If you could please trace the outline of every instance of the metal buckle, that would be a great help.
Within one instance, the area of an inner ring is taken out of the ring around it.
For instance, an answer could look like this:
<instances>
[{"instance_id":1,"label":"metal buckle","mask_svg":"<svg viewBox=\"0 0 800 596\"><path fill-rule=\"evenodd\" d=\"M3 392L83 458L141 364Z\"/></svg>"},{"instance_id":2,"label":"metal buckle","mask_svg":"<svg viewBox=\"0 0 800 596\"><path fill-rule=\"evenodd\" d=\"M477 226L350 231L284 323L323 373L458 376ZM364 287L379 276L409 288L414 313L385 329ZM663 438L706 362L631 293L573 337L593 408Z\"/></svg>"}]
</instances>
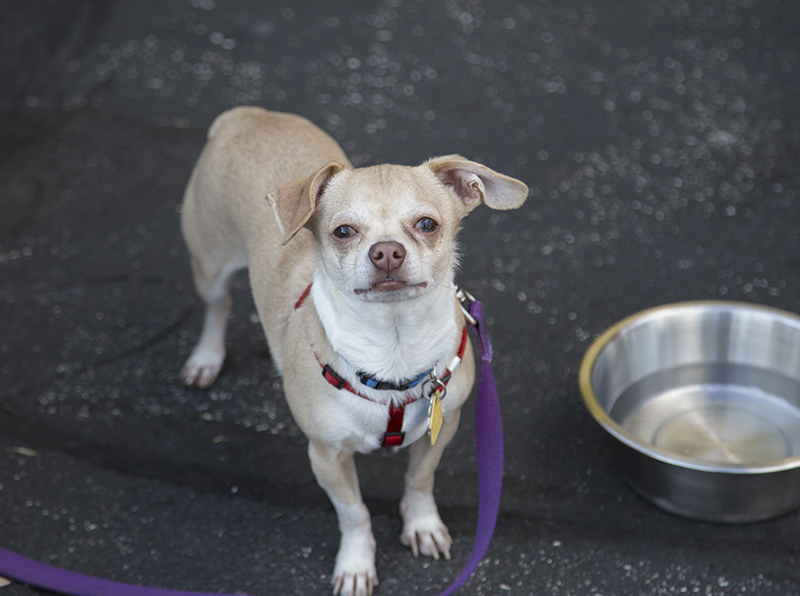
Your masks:
<instances>
[{"instance_id":1,"label":"metal buckle","mask_svg":"<svg viewBox=\"0 0 800 596\"><path fill-rule=\"evenodd\" d=\"M445 397L447 390L446 381L438 377L435 366L429 376L423 384L422 389L422 393L427 399L431 400L438 390L439 392L439 397L437 401L441 401Z\"/></svg>"},{"instance_id":2,"label":"metal buckle","mask_svg":"<svg viewBox=\"0 0 800 596\"><path fill-rule=\"evenodd\" d=\"M477 300L469 292L459 286L456 291L456 296L459 301L459 305L465 317L470 325L474 327L477 326L477 321L469 312L468 306L464 304L472 304Z\"/></svg>"}]
</instances>

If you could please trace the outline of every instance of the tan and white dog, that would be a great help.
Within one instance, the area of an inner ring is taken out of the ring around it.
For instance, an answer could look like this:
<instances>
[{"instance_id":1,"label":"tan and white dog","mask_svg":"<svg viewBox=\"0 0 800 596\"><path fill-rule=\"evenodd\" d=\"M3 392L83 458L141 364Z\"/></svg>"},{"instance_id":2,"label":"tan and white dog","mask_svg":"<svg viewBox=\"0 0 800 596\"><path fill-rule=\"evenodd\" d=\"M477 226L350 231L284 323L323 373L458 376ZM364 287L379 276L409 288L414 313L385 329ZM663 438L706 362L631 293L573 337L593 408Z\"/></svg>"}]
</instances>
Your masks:
<instances>
[{"instance_id":1,"label":"tan and white dog","mask_svg":"<svg viewBox=\"0 0 800 596\"><path fill-rule=\"evenodd\" d=\"M458 261L456 237L462 218L482 202L495 210L521 207L529 192L525 184L455 155L430 160L417 167L386 165L354 169L335 140L304 118L242 106L221 114L210 127L207 143L191 175L182 206L182 231L190 252L195 286L207 306L202 333L181 374L188 386L207 387L216 379L225 358L225 330L231 306L230 283L234 272L247 266L255 303L275 363L284 378L285 394L294 418L309 441L308 454L317 481L327 493L338 515L341 537L333 577L333 594L366 596L377 583L374 540L369 513L361 497L353 455L400 444L410 445L410 458L400 510L404 522L400 540L416 554L448 558L452 540L439 515L433 494L434 474L443 452L458 427L460 408L470 393L476 375L472 348L465 338L465 318L457 302L454 275ZM429 395L447 380L446 397L441 400L443 423L435 445L427 438Z\"/></svg>"}]
</instances>

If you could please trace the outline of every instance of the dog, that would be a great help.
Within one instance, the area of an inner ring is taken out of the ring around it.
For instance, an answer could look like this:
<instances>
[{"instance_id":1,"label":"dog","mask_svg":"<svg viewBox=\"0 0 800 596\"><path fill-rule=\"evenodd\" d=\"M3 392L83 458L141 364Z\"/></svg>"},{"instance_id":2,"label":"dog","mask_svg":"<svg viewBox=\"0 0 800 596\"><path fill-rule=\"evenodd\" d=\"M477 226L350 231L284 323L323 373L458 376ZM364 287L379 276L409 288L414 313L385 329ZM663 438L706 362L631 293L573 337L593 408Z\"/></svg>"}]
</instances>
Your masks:
<instances>
[{"instance_id":1,"label":"dog","mask_svg":"<svg viewBox=\"0 0 800 596\"><path fill-rule=\"evenodd\" d=\"M202 388L212 385L225 359L225 331L231 307L230 286L233 273L247 267L254 301L276 366L283 376L286 398L295 421L308 439L308 454L315 477L337 512L341 535L332 581L334 595L369 596L378 582L375 564L375 544L368 510L362 500L353 455L387 447L410 446L410 456L400 508L403 524L400 540L416 555L450 558L451 535L439 515L433 493L435 470L459 423L460 408L470 394L475 378L475 361L453 281L460 257L456 237L463 218L481 203L499 211L521 207L529 193L524 183L456 155L433 158L416 167L383 165L354 169L335 140L303 117L251 107L237 107L218 116L209 129L207 141L186 187L181 212L181 229L189 251L194 284L206 307L201 335L181 372L185 385Z\"/></svg>"}]
</instances>

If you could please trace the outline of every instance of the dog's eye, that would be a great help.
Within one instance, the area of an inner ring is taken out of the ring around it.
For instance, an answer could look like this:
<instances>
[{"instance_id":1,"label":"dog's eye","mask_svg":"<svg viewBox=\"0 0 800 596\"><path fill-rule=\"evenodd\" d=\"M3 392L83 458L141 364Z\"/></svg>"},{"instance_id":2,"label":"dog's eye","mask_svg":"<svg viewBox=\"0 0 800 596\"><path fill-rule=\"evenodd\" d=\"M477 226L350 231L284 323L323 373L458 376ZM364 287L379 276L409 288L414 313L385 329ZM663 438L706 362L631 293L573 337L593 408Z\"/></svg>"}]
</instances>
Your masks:
<instances>
[{"instance_id":1,"label":"dog's eye","mask_svg":"<svg viewBox=\"0 0 800 596\"><path fill-rule=\"evenodd\" d=\"M425 217L419 220L415 225L416 228L422 232L427 233L433 233L439 228L439 224L431 218Z\"/></svg>"},{"instance_id":2,"label":"dog's eye","mask_svg":"<svg viewBox=\"0 0 800 596\"><path fill-rule=\"evenodd\" d=\"M340 240L345 240L350 238L357 234L357 231L351 226L347 225L343 225L336 228L333 232L334 237Z\"/></svg>"}]
</instances>

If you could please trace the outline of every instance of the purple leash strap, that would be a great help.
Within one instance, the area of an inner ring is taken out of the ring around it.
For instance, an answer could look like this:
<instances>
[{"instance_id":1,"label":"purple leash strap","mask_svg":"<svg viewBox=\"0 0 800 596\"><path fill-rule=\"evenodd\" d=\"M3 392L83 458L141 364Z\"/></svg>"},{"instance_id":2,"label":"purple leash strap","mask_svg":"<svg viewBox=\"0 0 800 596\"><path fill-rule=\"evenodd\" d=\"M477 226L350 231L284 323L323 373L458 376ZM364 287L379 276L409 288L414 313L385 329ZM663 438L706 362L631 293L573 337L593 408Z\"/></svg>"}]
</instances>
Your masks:
<instances>
[{"instance_id":1,"label":"purple leash strap","mask_svg":"<svg viewBox=\"0 0 800 596\"><path fill-rule=\"evenodd\" d=\"M469 303L466 311L475 329L481 364L480 383L478 388L476 404L476 438L479 485L479 507L476 537L471 557L461 574L440 596L450 596L470 578L484 557L492 537L499 511L503 470L503 437L500 404L491 367L492 351L484 325L484 306L468 294ZM55 593L70 596L222 596L226 595L147 587L121 583L64 570L32 560L7 550L0 548L0 576ZM235 596L247 596L238 592Z\"/></svg>"},{"instance_id":2,"label":"purple leash strap","mask_svg":"<svg viewBox=\"0 0 800 596\"><path fill-rule=\"evenodd\" d=\"M440 596L450 596L470 578L484 558L493 534L498 517L502 487L503 467L503 434L501 412L498 394L491 366L492 350L485 328L483 304L465 292L458 290L465 294L468 305L466 311L474 326L480 359L480 379L476 400L475 423L476 445L479 486L479 504L476 537L471 557L461 574Z\"/></svg>"},{"instance_id":3,"label":"purple leash strap","mask_svg":"<svg viewBox=\"0 0 800 596\"><path fill-rule=\"evenodd\" d=\"M64 570L29 559L4 549L0 549L0 575L7 578L58 594L74 596L224 596L177 590L145 587L111 581ZM238 596L245 596L239 592Z\"/></svg>"}]
</instances>

